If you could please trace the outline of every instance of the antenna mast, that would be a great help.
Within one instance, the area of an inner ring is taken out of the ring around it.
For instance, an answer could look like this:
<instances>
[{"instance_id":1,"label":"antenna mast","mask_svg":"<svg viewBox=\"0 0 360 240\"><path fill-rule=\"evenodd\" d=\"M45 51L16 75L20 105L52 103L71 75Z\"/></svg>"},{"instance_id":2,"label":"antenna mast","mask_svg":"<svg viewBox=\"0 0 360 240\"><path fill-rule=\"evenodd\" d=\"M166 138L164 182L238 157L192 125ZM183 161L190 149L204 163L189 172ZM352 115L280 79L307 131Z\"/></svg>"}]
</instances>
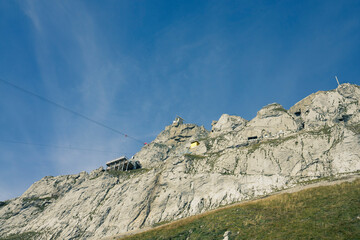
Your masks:
<instances>
[{"instance_id":1,"label":"antenna mast","mask_svg":"<svg viewBox=\"0 0 360 240\"><path fill-rule=\"evenodd\" d=\"M337 82L338 86L340 86L340 84L336 75L335 78Z\"/></svg>"}]
</instances>

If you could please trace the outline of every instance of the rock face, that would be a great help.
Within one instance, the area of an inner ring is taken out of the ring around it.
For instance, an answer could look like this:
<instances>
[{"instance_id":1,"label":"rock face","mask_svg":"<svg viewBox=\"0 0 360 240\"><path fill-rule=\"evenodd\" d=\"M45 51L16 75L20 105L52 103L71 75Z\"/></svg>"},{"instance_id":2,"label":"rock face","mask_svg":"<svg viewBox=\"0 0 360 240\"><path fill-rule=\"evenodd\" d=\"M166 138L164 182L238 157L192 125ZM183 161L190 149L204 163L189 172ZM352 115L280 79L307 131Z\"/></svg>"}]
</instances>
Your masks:
<instances>
[{"instance_id":1,"label":"rock face","mask_svg":"<svg viewBox=\"0 0 360 240\"><path fill-rule=\"evenodd\" d=\"M100 169L95 170L89 174L85 172L75 175L52 177L46 177L35 183L20 197L0 204L0 236L30 232L37 232L36 239L97 239L139 228L200 213L219 206L270 193L279 189L291 187L301 182L328 176L336 176L358 172L360 168L360 86L343 84L334 90L314 93L287 110L278 104L271 104L262 108L254 119L248 121L240 117L224 114L217 122L213 122L211 131L193 124L174 124L166 127L153 142L145 146L133 157L141 162L143 169L127 172L105 172ZM192 140L201 143L195 148L189 148Z\"/></svg>"}]
</instances>

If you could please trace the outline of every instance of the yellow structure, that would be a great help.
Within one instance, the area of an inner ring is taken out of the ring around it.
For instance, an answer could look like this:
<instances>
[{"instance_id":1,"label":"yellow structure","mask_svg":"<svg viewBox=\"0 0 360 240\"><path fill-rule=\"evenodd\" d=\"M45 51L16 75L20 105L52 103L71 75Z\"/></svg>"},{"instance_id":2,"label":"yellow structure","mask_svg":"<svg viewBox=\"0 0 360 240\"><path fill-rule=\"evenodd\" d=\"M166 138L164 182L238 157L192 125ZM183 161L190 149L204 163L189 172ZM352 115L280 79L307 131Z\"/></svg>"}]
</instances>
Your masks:
<instances>
[{"instance_id":1,"label":"yellow structure","mask_svg":"<svg viewBox=\"0 0 360 240\"><path fill-rule=\"evenodd\" d=\"M190 146L190 149L197 147L200 143L197 141L193 141Z\"/></svg>"}]
</instances>

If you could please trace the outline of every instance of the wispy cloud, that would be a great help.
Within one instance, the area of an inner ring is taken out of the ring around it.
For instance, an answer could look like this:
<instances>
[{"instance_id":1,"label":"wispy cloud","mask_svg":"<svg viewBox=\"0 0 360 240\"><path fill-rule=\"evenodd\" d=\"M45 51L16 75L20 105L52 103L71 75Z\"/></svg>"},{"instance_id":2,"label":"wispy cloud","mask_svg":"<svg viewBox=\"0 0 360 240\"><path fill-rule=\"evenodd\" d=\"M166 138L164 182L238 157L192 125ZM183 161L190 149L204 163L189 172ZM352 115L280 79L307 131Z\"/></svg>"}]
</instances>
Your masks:
<instances>
[{"instance_id":1,"label":"wispy cloud","mask_svg":"<svg viewBox=\"0 0 360 240\"><path fill-rule=\"evenodd\" d=\"M54 99L69 107L105 124L113 124L114 122L108 119L114 110L121 107L116 100L120 93L127 92L122 87L126 80L122 71L124 63L119 63L106 54L106 42L102 42L97 36L101 36L101 29L98 29L86 7L80 2L56 2L56 4L48 4L44 2L29 1L24 6L24 10L31 20L35 27L34 36L39 69L48 94ZM54 109L52 112L54 121L53 125L56 130L56 135L50 140L59 145L68 144L75 144L97 149L107 149L113 152L133 152L134 148L121 136L88 122L70 115L62 110ZM112 153L107 155L72 151L55 150L49 157L54 164L61 173L74 172L93 169L101 165L111 157L117 157ZM71 79L60 79L65 75L60 71L66 71ZM70 89L71 93L63 92L65 87Z\"/></svg>"},{"instance_id":2,"label":"wispy cloud","mask_svg":"<svg viewBox=\"0 0 360 240\"><path fill-rule=\"evenodd\" d=\"M22 86L96 120L149 143L179 113L186 121L210 126L211 120L217 120L222 113L236 114L250 120L263 105L276 101L288 107L316 90L332 88L334 72L347 81L357 81L359 60L360 24L358 10L360 6L355 0L347 3L336 1L317 2L311 1L294 4L286 1L278 2L200 1L160 1L155 5L150 1L142 1L142 5L135 1L57 1L29 0L2 5L0 17L5 23L0 33L5 40L1 42L0 48L5 54L0 54L3 72ZM2 114L12 120L0 120L4 125L2 135L14 136L14 140L107 150L129 155L140 149L140 144L71 114L27 96L8 93L6 99L17 100L7 107L5 101L0 103ZM110 153L83 152L60 149L44 149L28 146L26 150L2 146L0 154L8 160L0 160L11 165L12 179L27 181L25 174L31 181L49 174L54 175L79 172L96 168L115 156ZM16 169L16 165L24 154L31 158L30 171ZM3 189L12 184L10 179ZM8 169L0 171L0 177ZM20 13L17 4L22 7Z\"/></svg>"}]
</instances>

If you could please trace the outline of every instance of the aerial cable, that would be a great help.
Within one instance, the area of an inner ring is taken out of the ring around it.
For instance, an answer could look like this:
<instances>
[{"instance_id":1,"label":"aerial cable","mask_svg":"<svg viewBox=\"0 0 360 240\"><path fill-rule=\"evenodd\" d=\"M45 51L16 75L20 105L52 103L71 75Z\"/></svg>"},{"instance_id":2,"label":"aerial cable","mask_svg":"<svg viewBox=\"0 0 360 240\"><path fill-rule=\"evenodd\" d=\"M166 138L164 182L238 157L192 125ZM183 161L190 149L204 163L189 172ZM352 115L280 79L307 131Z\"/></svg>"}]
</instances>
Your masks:
<instances>
[{"instance_id":1,"label":"aerial cable","mask_svg":"<svg viewBox=\"0 0 360 240\"><path fill-rule=\"evenodd\" d=\"M41 96L35 93L25 89L19 86L0 78L0 81L18 90L36 97L43 101L44 101L64 110L84 119L89 121L100 126L124 136L125 137L129 138L141 143L142 144L146 145L147 143L140 140L129 135L119 131L100 122L92 119L88 117L69 108L59 104L47 98Z\"/></svg>"},{"instance_id":2,"label":"aerial cable","mask_svg":"<svg viewBox=\"0 0 360 240\"><path fill-rule=\"evenodd\" d=\"M85 151L100 152L106 153L119 154L119 152L108 151L104 150L87 148L80 147L64 146L53 145L40 143L34 143L21 141L9 140L1 140L0 138L0 142L15 144L31 145L44 147L53 148L65 149L81 151Z\"/></svg>"}]
</instances>

